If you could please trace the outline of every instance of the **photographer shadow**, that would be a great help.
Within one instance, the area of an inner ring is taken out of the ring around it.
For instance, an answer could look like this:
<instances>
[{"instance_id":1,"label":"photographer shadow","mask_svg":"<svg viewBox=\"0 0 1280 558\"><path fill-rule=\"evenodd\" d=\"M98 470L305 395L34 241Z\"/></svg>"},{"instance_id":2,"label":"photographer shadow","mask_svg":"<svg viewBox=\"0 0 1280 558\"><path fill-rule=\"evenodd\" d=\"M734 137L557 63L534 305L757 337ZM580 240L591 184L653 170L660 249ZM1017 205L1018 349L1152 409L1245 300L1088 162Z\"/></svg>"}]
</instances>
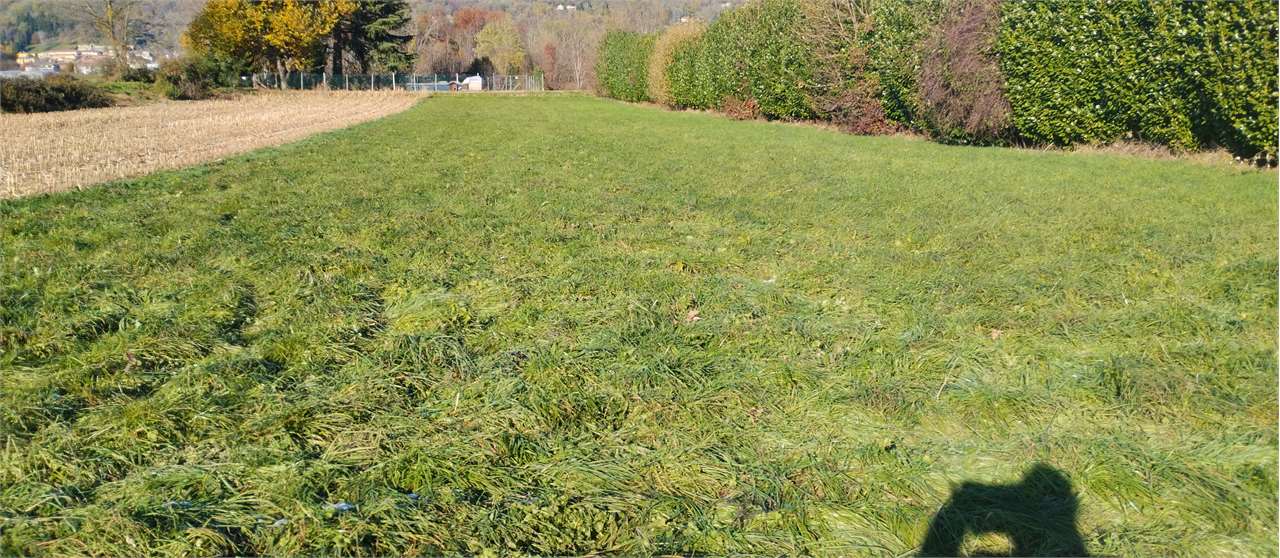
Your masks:
<instances>
[{"instance_id":1,"label":"photographer shadow","mask_svg":"<svg viewBox=\"0 0 1280 558\"><path fill-rule=\"evenodd\" d=\"M965 536L992 533L1005 534L1012 543L1011 556L1088 556L1077 526L1078 500L1067 477L1061 472L1045 464L1035 464L1017 484L997 485L967 482L954 489L951 498L934 516L918 556L959 556Z\"/></svg>"}]
</instances>

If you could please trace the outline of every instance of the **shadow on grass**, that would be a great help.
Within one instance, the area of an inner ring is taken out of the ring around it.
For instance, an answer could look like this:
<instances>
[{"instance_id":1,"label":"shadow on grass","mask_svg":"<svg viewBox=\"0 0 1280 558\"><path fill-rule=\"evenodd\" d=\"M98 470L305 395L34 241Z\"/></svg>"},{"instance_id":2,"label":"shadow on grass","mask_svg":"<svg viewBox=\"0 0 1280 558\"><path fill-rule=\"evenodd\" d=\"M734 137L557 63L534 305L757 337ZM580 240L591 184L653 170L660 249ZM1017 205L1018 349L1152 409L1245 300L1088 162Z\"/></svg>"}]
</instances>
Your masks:
<instances>
[{"instance_id":1,"label":"shadow on grass","mask_svg":"<svg viewBox=\"0 0 1280 558\"><path fill-rule=\"evenodd\" d=\"M1076 524L1078 500L1067 477L1056 469L1044 464L1035 464L1017 484L995 485L967 482L954 489L950 499L934 516L921 547L920 556L959 556L965 536L992 533L1007 535L1012 544L1011 556L1088 556Z\"/></svg>"}]
</instances>

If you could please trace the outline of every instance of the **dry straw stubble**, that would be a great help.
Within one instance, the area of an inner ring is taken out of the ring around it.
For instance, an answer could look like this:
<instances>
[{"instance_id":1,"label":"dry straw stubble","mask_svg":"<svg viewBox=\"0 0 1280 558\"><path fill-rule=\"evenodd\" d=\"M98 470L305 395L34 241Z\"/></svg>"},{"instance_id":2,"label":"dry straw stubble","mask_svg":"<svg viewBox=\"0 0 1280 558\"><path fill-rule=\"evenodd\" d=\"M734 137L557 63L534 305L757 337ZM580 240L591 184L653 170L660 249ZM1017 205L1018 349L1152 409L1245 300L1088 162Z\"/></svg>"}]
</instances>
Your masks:
<instances>
[{"instance_id":1,"label":"dry straw stubble","mask_svg":"<svg viewBox=\"0 0 1280 558\"><path fill-rule=\"evenodd\" d=\"M49 113L0 115L0 129L4 129L4 141L0 143L0 199L81 188L93 184L202 163L267 146L277 145L395 113L412 106L420 97L410 94L386 92L273 92L242 96L235 99L186 102L167 102L138 106Z\"/></svg>"}]
</instances>

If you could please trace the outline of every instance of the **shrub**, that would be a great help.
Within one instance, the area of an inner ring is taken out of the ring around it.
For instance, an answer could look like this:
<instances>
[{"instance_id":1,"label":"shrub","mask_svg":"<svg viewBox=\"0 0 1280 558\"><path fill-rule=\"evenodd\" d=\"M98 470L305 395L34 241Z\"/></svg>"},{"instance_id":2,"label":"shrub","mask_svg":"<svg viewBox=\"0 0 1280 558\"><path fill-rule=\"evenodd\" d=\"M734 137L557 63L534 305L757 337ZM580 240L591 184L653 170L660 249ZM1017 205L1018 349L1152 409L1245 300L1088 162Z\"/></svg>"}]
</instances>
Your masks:
<instances>
[{"instance_id":1,"label":"shrub","mask_svg":"<svg viewBox=\"0 0 1280 558\"><path fill-rule=\"evenodd\" d=\"M812 118L814 114L805 90L813 75L814 60L812 51L802 38L805 23L801 6L797 0L754 0L722 16L712 27L723 24L729 40L713 43L724 50L713 56L716 60L730 62L727 82L734 90L734 96L744 100L754 99L758 103L760 114L769 118L792 119Z\"/></svg>"},{"instance_id":2,"label":"shrub","mask_svg":"<svg viewBox=\"0 0 1280 558\"><path fill-rule=\"evenodd\" d=\"M708 27L700 39L685 42L674 49L668 73L673 105L694 108L722 108L726 100L733 99L736 107L755 107L761 115L769 118L800 119L815 116L805 90L813 74L813 53L801 36L804 31L804 15L799 0L754 0L744 6L728 11Z\"/></svg>"},{"instance_id":3,"label":"shrub","mask_svg":"<svg viewBox=\"0 0 1280 558\"><path fill-rule=\"evenodd\" d=\"M922 65L921 44L929 32L938 22L938 14L943 13L941 0L880 0L872 5L869 29L860 37L867 55L866 71L875 78L880 102L887 119L910 130L925 131L928 123L924 120L918 80Z\"/></svg>"},{"instance_id":4,"label":"shrub","mask_svg":"<svg viewBox=\"0 0 1280 558\"><path fill-rule=\"evenodd\" d=\"M668 86L673 106L700 109L719 109L724 99L733 93L730 69L733 63L733 59L725 55L732 51L727 45L732 38L732 29L718 22L706 28L702 35L676 45L672 53L672 60L667 69Z\"/></svg>"},{"instance_id":5,"label":"shrub","mask_svg":"<svg viewBox=\"0 0 1280 558\"><path fill-rule=\"evenodd\" d=\"M129 68L120 74L119 81L127 82L146 83L153 83L156 79L156 71L146 68Z\"/></svg>"},{"instance_id":6,"label":"shrub","mask_svg":"<svg viewBox=\"0 0 1280 558\"><path fill-rule=\"evenodd\" d=\"M0 107L6 112L28 113L61 111L110 106L111 100L101 89L90 83L70 75L54 75L41 79L20 78L0 80Z\"/></svg>"},{"instance_id":7,"label":"shrub","mask_svg":"<svg viewBox=\"0 0 1280 558\"><path fill-rule=\"evenodd\" d=\"M656 40L648 64L648 71L647 82L649 98L655 102L669 106L676 106L671 91L671 82L667 71L672 67L677 49L699 40L706 29L703 24L696 22L690 22L671 27L664 31Z\"/></svg>"},{"instance_id":8,"label":"shrub","mask_svg":"<svg viewBox=\"0 0 1280 558\"><path fill-rule=\"evenodd\" d=\"M931 132L941 141L964 143L998 143L1012 136L1009 104L1004 95L1004 81L996 58L995 47L1000 15L998 0L966 0L952 5L950 10L928 36L923 45L924 55L919 84L925 119Z\"/></svg>"},{"instance_id":9,"label":"shrub","mask_svg":"<svg viewBox=\"0 0 1280 558\"><path fill-rule=\"evenodd\" d=\"M863 134L888 133L896 127L887 119L879 98L879 79L868 70L868 58L864 39L872 20L868 11L858 4L839 0L807 0L805 4L805 20L803 37L813 55L813 76L805 88L810 106L819 118L831 121L847 131Z\"/></svg>"},{"instance_id":10,"label":"shrub","mask_svg":"<svg viewBox=\"0 0 1280 558\"><path fill-rule=\"evenodd\" d=\"M1091 1L1083 2L1011 3L1005 6L999 46L1015 122L1021 133L1032 140L1060 145L1109 142L1124 137L1168 145L1179 150L1221 144L1242 155L1276 151L1277 49L1274 2L1263 0L1217 0L1206 2Z\"/></svg>"},{"instance_id":11,"label":"shrub","mask_svg":"<svg viewBox=\"0 0 1280 558\"><path fill-rule=\"evenodd\" d=\"M211 57L199 56L189 56L185 58L164 62L157 73L156 83L168 98L176 100L196 100L208 98L216 87L236 85L237 75L234 68Z\"/></svg>"},{"instance_id":12,"label":"shrub","mask_svg":"<svg viewBox=\"0 0 1280 558\"><path fill-rule=\"evenodd\" d=\"M609 31L601 42L597 74L600 88L606 96L626 101L636 102L649 100L647 83L648 71L648 62L654 46L654 35L622 31Z\"/></svg>"},{"instance_id":13,"label":"shrub","mask_svg":"<svg viewBox=\"0 0 1280 558\"><path fill-rule=\"evenodd\" d=\"M1191 114L1200 102L1194 86L1185 76L1196 64L1195 55L1178 36L1191 23L1183 9L1193 10L1192 3L1161 3L1130 0L1111 2L1087 0L1075 2L1012 2L1005 4L998 46L1015 124L1022 135L1034 141L1061 145L1109 142L1124 136L1186 148L1195 146ZM1161 34L1160 26L1170 30Z\"/></svg>"},{"instance_id":14,"label":"shrub","mask_svg":"<svg viewBox=\"0 0 1280 558\"><path fill-rule=\"evenodd\" d=\"M1208 100L1214 123L1215 140L1240 155L1253 156L1259 153L1277 154L1277 89L1277 21L1275 15L1275 2L1271 0L1210 0L1204 4L1204 47L1207 60L1203 66L1203 89Z\"/></svg>"}]
</instances>

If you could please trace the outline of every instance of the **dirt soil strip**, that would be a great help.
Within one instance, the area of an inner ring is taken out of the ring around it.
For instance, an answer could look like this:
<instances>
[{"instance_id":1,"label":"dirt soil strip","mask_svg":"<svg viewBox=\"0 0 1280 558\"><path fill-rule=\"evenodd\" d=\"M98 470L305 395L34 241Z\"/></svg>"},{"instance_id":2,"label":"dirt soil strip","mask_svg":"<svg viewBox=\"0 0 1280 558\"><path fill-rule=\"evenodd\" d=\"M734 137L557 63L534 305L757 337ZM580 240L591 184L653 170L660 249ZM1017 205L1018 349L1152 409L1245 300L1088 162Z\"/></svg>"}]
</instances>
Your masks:
<instances>
[{"instance_id":1,"label":"dirt soil strip","mask_svg":"<svg viewBox=\"0 0 1280 558\"><path fill-rule=\"evenodd\" d=\"M107 181L198 164L263 147L288 143L319 132L337 129L405 110L421 99L420 95L390 92L266 92L228 100L165 102L138 106L33 114L0 114L0 199L80 188Z\"/></svg>"}]
</instances>

